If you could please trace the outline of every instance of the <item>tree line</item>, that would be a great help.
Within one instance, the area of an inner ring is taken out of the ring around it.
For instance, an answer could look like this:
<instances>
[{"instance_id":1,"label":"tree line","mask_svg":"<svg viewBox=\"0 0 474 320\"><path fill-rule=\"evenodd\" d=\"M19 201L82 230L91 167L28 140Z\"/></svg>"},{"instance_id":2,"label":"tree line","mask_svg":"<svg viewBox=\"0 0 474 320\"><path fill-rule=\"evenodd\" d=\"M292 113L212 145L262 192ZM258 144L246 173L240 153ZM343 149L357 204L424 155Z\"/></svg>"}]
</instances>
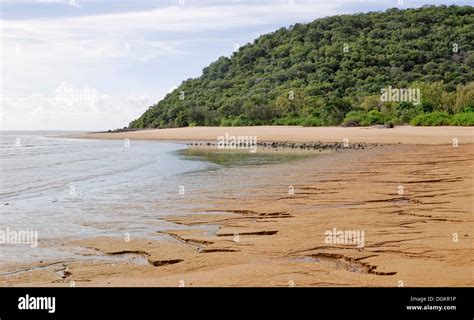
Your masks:
<instances>
[{"instance_id":1,"label":"tree line","mask_svg":"<svg viewBox=\"0 0 474 320\"><path fill-rule=\"evenodd\" d=\"M421 8L336 16L319 19L307 24L298 24L264 35L240 48L229 57L221 57L204 69L200 77L183 81L180 86L148 109L142 116L130 123L129 129L199 126L282 125L318 126L323 125L368 125L382 123L410 123L416 125L474 125L474 8L470 6L425 6ZM408 88L420 91L419 101L383 101L380 91L389 86L393 88Z\"/></svg>"}]
</instances>

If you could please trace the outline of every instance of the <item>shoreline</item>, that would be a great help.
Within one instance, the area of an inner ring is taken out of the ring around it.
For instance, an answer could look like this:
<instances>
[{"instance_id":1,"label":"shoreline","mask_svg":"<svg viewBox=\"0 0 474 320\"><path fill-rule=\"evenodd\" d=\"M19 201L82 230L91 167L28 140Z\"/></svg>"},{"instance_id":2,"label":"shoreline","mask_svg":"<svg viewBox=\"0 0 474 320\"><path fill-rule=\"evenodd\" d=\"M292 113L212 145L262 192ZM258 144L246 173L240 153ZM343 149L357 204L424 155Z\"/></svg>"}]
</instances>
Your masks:
<instances>
[{"instance_id":1,"label":"shoreline","mask_svg":"<svg viewBox=\"0 0 474 320\"><path fill-rule=\"evenodd\" d=\"M349 143L392 144L424 144L428 145L445 144L453 144L453 139L457 139L459 144L466 143L474 143L474 127L454 127L450 126L428 127L398 126L394 128L364 127L311 127L289 126L256 126L252 127L192 127L161 129L149 129L145 130L111 133L91 133L71 135L69 137L92 139L118 139L178 141L184 142L201 141L217 141L218 137L227 135L242 136L255 136L258 142L285 142L314 143L318 142L325 143L342 143L346 138Z\"/></svg>"},{"instance_id":2,"label":"shoreline","mask_svg":"<svg viewBox=\"0 0 474 320\"><path fill-rule=\"evenodd\" d=\"M345 153L326 153L320 158L311 158L297 163L272 165L260 170L256 177L266 188L249 185L250 198L234 198L230 190L221 190L220 201L204 199L206 204L202 211L165 217L167 221L180 225L184 229L159 232L168 236L169 240L161 241L132 238L128 243L121 238L93 238L69 242L65 245L87 248L99 255L96 261L53 261L23 266L31 271L0 277L1 286L69 286L72 280L78 286L179 286L184 282L186 286L287 286L290 282L298 286L397 286L400 280L407 286L474 286L472 278L473 257L472 185L473 171L465 169L473 164L473 149L463 144L458 149L446 146L395 146L383 149L361 150ZM354 245L326 244L323 233L334 228L341 230L365 230L365 248L361 251ZM287 189L290 183L294 183L295 195L289 195ZM204 226L219 226L216 232L205 231ZM405 186L405 195L398 194L397 188L401 184ZM452 242L453 231L459 235L459 242ZM124 257L116 261L103 261L108 257Z\"/></svg>"},{"instance_id":3,"label":"shoreline","mask_svg":"<svg viewBox=\"0 0 474 320\"><path fill-rule=\"evenodd\" d=\"M225 182L231 176L234 182L222 185L217 194L191 195L183 201L203 205L197 212L181 212L161 218L183 228L157 232L165 236L167 240L153 240L131 237L129 243L122 238L91 238L64 242L65 247L88 248L98 259L71 261L46 261L20 265L29 271L0 276L0 286L70 286L72 280L76 286L232 286L289 286L372 286L397 287L401 280L404 286L474 286L472 275L474 251L474 222L472 218L474 151L464 130L457 131L460 140L457 149L446 141L447 133L435 129L437 135L430 136L432 144L420 144L418 139L405 135L403 144L384 143L382 148L368 148L346 152L324 152L319 156L298 161L247 168L227 168L218 175ZM362 249L352 244L327 243L324 236L327 230L364 230L365 244ZM294 186L294 194L289 193L289 186ZM453 241L453 234L457 234L459 241ZM215 232L208 226L216 226Z\"/></svg>"}]
</instances>

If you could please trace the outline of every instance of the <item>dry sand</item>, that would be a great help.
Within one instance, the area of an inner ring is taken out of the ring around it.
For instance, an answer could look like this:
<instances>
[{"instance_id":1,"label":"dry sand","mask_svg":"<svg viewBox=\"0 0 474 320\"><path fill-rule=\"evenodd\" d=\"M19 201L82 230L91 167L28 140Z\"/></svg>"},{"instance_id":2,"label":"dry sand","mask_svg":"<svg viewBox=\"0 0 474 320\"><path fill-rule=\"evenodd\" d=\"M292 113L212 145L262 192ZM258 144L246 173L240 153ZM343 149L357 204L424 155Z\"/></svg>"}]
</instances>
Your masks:
<instances>
[{"instance_id":1,"label":"dry sand","mask_svg":"<svg viewBox=\"0 0 474 320\"><path fill-rule=\"evenodd\" d=\"M121 139L164 140L187 141L195 140L216 141L218 136L232 135L251 136L256 136L258 141L282 141L305 142L341 142L346 138L351 142L377 143L392 144L400 143L409 144L452 144L452 139L457 138L460 143L474 143L474 128L470 127L422 127L400 126L390 129L384 129L376 127L310 127L288 126L259 126L257 127L196 127L165 129L155 129L131 132L111 133L92 133L79 135L75 137L86 138L111 139Z\"/></svg>"},{"instance_id":2,"label":"dry sand","mask_svg":"<svg viewBox=\"0 0 474 320\"><path fill-rule=\"evenodd\" d=\"M0 285L69 286L72 280L78 286L388 286L474 286L474 256L473 175L474 153L471 128L424 128L402 127L393 129L253 127L249 128L205 128L173 129L87 136L97 138L126 138L192 140L212 140L221 132L259 136L259 140L308 141L339 141L346 136L352 142L403 143L375 148L329 153L299 161L252 168L232 169L223 173L223 188L217 192L210 190L208 197L189 198L185 201L204 203L205 207L199 213L184 215L179 213L166 219L187 228L165 232L168 237L166 241L151 241L142 239L100 238L77 241L65 245L89 248L94 252L113 257L131 255L133 259L116 263L105 262L57 261L51 266L46 262L22 266L26 268L38 267L31 271L0 277ZM364 247L359 249L355 244L327 243L324 233L335 229L341 231L359 230L364 232ZM247 197L237 196L229 175L241 182L249 181L243 189ZM217 225L217 232L195 227ZM459 146L453 147L452 138L458 138ZM287 192L290 185L294 187L294 195ZM3 272L14 266L3 266Z\"/></svg>"}]
</instances>

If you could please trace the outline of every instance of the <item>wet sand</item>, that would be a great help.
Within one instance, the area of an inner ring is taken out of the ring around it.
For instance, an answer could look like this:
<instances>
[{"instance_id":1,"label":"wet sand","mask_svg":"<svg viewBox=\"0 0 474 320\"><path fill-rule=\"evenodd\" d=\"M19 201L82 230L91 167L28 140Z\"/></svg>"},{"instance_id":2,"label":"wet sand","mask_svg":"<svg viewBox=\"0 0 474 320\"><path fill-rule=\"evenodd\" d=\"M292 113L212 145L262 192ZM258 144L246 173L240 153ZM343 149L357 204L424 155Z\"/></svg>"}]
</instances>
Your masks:
<instances>
[{"instance_id":1,"label":"wet sand","mask_svg":"<svg viewBox=\"0 0 474 320\"><path fill-rule=\"evenodd\" d=\"M265 134L268 139L279 137L284 141L338 141L343 135L353 142L384 143L381 147L325 153L298 161L259 167L230 169L219 190L210 190L208 195L191 196L184 201L202 203L204 208L193 214L176 213L166 219L185 228L164 232L165 241L152 241L143 239L99 238L68 242L65 246L87 248L89 256L120 258L115 262L101 260L81 261L53 261L30 264L2 265L0 272L25 267L25 272L0 276L0 285L5 286L165 286L387 286L474 286L474 225L473 204L474 194L473 175L474 153L471 128L421 128L403 127L398 129L326 128L330 133L302 136L279 136L277 127L271 133L258 126L252 132ZM335 229L341 231L364 231L364 245L329 243L324 233ZM152 132L168 132L162 130L88 136L96 138L119 138L170 139L171 133L157 134ZM213 140L207 130L198 139ZM236 189L243 187L246 196L236 196ZM452 138L458 138L458 148L452 145ZM180 140L192 140L190 136L183 135ZM300 128L320 131L325 128ZM234 180L227 179L233 174Z\"/></svg>"}]
</instances>

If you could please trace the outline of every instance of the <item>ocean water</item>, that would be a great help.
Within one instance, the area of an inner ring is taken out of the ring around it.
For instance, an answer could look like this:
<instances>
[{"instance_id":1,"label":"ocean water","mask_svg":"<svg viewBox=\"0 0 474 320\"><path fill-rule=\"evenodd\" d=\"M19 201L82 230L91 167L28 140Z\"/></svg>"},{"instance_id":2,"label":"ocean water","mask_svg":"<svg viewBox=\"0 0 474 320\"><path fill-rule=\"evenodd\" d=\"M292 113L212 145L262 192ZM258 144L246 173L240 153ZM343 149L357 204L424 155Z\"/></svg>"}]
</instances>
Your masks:
<instances>
[{"instance_id":1,"label":"ocean water","mask_svg":"<svg viewBox=\"0 0 474 320\"><path fill-rule=\"evenodd\" d=\"M259 194L272 193L268 186L274 186L274 181L279 181L278 189L284 196L288 191L288 186L295 183L291 176L293 161L308 157L287 153L245 152L228 152L221 150L188 149L186 144L152 141L97 140L66 138L72 132L24 132L2 131L0 137L0 268L3 263L38 261L96 259L96 255L74 244L74 240L109 237L163 240L167 237L158 231L189 228L166 221L166 216L213 211L222 201L238 209L245 200L255 196L255 190L259 190ZM4 238L16 232L32 235L28 243L18 243ZM212 233L218 230L218 226L193 226ZM37 235L38 244L30 240Z\"/></svg>"},{"instance_id":2,"label":"ocean water","mask_svg":"<svg viewBox=\"0 0 474 320\"><path fill-rule=\"evenodd\" d=\"M23 132L3 131L0 138L0 232L15 231L36 231L38 236L38 247L26 244L0 243L0 261L25 261L73 257L75 253L60 247L70 240L106 236L126 236L155 239L160 236L156 231L178 227L159 218L169 214L176 214L187 208L179 192L181 186L200 188L196 180L199 172L217 169L219 165L206 161L195 161L179 152L187 147L178 143L137 141L108 140L64 139L65 132Z\"/></svg>"}]
</instances>

